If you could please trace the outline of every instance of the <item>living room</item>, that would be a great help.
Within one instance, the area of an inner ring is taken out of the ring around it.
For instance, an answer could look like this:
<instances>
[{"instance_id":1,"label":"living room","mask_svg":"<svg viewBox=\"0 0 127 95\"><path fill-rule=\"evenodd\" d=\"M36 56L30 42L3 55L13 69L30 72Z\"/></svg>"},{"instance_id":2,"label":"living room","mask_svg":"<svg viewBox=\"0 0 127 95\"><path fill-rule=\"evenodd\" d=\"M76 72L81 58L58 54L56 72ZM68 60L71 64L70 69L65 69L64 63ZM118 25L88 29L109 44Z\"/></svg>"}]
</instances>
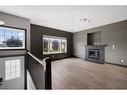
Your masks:
<instances>
[{"instance_id":1,"label":"living room","mask_svg":"<svg viewBox=\"0 0 127 95\"><path fill-rule=\"evenodd\" d=\"M1 61L0 68L0 89L63 89L127 89L127 76L126 78L127 70L126 68L127 64L127 50L126 52L127 45L126 41L127 39L126 34L127 36L127 16L126 9L127 11L127 6L87 6L83 5L67 6L50 6L0 6L0 63ZM47 60L43 63L42 60ZM47 62L45 68L45 62ZM44 71L46 67L46 71Z\"/></svg>"}]
</instances>

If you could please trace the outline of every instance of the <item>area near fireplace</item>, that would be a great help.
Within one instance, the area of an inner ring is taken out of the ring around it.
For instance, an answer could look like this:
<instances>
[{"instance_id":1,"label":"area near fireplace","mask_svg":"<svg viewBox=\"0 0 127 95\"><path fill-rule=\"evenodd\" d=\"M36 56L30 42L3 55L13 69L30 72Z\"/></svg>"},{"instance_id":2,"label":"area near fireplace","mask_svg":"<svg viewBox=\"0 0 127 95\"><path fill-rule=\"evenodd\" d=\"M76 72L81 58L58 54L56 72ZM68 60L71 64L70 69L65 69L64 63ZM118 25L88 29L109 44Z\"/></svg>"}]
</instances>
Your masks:
<instances>
[{"instance_id":1,"label":"area near fireplace","mask_svg":"<svg viewBox=\"0 0 127 95\"><path fill-rule=\"evenodd\" d=\"M85 51L86 55L85 53L86 57L85 59L88 61L90 61L98 63L104 63L105 61L105 46L107 45L102 45L101 42L101 31L97 31L99 32L88 33L87 36L87 45L85 47L86 53Z\"/></svg>"}]
</instances>

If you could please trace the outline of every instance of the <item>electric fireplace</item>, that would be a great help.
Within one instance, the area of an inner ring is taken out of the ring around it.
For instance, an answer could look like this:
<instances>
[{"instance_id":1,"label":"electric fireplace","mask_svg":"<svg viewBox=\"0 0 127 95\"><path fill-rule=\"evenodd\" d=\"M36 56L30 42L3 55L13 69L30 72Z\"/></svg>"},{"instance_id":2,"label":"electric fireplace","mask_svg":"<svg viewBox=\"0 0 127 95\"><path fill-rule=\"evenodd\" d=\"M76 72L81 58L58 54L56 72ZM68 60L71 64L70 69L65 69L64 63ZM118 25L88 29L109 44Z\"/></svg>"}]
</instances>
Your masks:
<instances>
[{"instance_id":1,"label":"electric fireplace","mask_svg":"<svg viewBox=\"0 0 127 95\"><path fill-rule=\"evenodd\" d=\"M98 49L88 49L88 57L91 58L99 59L100 57L100 50Z\"/></svg>"},{"instance_id":2,"label":"electric fireplace","mask_svg":"<svg viewBox=\"0 0 127 95\"><path fill-rule=\"evenodd\" d=\"M86 45L85 48L85 60L87 61L91 61L97 63L102 63L102 65L105 61L105 46L107 45Z\"/></svg>"}]
</instances>

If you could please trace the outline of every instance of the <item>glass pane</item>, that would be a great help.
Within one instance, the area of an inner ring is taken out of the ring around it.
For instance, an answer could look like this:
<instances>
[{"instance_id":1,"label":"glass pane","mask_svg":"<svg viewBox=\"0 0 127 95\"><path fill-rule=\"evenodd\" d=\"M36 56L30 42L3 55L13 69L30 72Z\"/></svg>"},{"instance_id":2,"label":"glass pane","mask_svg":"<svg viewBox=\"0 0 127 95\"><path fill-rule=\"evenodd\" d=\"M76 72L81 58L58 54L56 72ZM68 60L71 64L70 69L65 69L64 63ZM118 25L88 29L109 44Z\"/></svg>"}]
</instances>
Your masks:
<instances>
[{"instance_id":1,"label":"glass pane","mask_svg":"<svg viewBox=\"0 0 127 95\"><path fill-rule=\"evenodd\" d=\"M67 42L65 38L52 36L46 36L46 34L43 38L43 54L47 54L60 53L65 53L67 50Z\"/></svg>"},{"instance_id":2,"label":"glass pane","mask_svg":"<svg viewBox=\"0 0 127 95\"><path fill-rule=\"evenodd\" d=\"M61 43L61 51L64 52L65 52L65 43Z\"/></svg>"},{"instance_id":3,"label":"glass pane","mask_svg":"<svg viewBox=\"0 0 127 95\"><path fill-rule=\"evenodd\" d=\"M0 41L4 41L4 36L0 36Z\"/></svg>"},{"instance_id":4,"label":"glass pane","mask_svg":"<svg viewBox=\"0 0 127 95\"><path fill-rule=\"evenodd\" d=\"M4 27L0 27L0 49L21 49L25 48L25 31L23 30L10 28ZM4 36L1 36L2 35ZM4 47L6 48L3 48Z\"/></svg>"},{"instance_id":5,"label":"glass pane","mask_svg":"<svg viewBox=\"0 0 127 95\"><path fill-rule=\"evenodd\" d=\"M60 40L59 39L55 39L51 38L50 41L51 41L50 44L50 52L55 53L60 53Z\"/></svg>"},{"instance_id":6,"label":"glass pane","mask_svg":"<svg viewBox=\"0 0 127 95\"><path fill-rule=\"evenodd\" d=\"M43 52L44 54L48 54L49 52L49 39L47 38L43 38Z\"/></svg>"},{"instance_id":7,"label":"glass pane","mask_svg":"<svg viewBox=\"0 0 127 95\"><path fill-rule=\"evenodd\" d=\"M3 47L1 46L3 43L1 40L0 42L0 47Z\"/></svg>"},{"instance_id":8,"label":"glass pane","mask_svg":"<svg viewBox=\"0 0 127 95\"><path fill-rule=\"evenodd\" d=\"M21 32L18 32L18 36L24 36L25 34Z\"/></svg>"},{"instance_id":9,"label":"glass pane","mask_svg":"<svg viewBox=\"0 0 127 95\"><path fill-rule=\"evenodd\" d=\"M11 36L11 31L10 31L6 29L5 30L5 36Z\"/></svg>"},{"instance_id":10,"label":"glass pane","mask_svg":"<svg viewBox=\"0 0 127 95\"><path fill-rule=\"evenodd\" d=\"M18 37L18 39L23 41L24 37Z\"/></svg>"},{"instance_id":11,"label":"glass pane","mask_svg":"<svg viewBox=\"0 0 127 95\"><path fill-rule=\"evenodd\" d=\"M0 47L5 47L4 38L4 36L0 36Z\"/></svg>"},{"instance_id":12,"label":"glass pane","mask_svg":"<svg viewBox=\"0 0 127 95\"><path fill-rule=\"evenodd\" d=\"M12 35L10 36L18 36L16 31L12 31Z\"/></svg>"},{"instance_id":13,"label":"glass pane","mask_svg":"<svg viewBox=\"0 0 127 95\"><path fill-rule=\"evenodd\" d=\"M66 40L62 40L61 45L61 50L63 53L66 52Z\"/></svg>"},{"instance_id":14,"label":"glass pane","mask_svg":"<svg viewBox=\"0 0 127 95\"><path fill-rule=\"evenodd\" d=\"M4 36L4 32L3 29L0 29L0 36Z\"/></svg>"},{"instance_id":15,"label":"glass pane","mask_svg":"<svg viewBox=\"0 0 127 95\"><path fill-rule=\"evenodd\" d=\"M12 37L7 39L6 42L7 47L22 47L23 46L23 42L20 40L16 38L15 39L12 35Z\"/></svg>"},{"instance_id":16,"label":"glass pane","mask_svg":"<svg viewBox=\"0 0 127 95\"><path fill-rule=\"evenodd\" d=\"M7 40L11 39L11 36L5 36L5 41L9 41Z\"/></svg>"}]
</instances>

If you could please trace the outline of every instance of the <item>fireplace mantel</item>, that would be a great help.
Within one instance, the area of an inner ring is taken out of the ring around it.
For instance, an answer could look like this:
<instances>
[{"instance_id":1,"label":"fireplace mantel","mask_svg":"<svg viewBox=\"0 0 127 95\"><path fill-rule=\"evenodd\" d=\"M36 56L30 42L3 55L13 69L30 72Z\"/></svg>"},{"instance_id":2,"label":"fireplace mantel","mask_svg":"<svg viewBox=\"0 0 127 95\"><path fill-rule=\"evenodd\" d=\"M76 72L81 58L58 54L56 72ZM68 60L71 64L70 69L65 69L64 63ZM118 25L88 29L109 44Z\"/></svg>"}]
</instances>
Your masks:
<instances>
[{"instance_id":1,"label":"fireplace mantel","mask_svg":"<svg viewBox=\"0 0 127 95\"><path fill-rule=\"evenodd\" d=\"M85 47L106 47L108 45L85 45Z\"/></svg>"}]
</instances>

